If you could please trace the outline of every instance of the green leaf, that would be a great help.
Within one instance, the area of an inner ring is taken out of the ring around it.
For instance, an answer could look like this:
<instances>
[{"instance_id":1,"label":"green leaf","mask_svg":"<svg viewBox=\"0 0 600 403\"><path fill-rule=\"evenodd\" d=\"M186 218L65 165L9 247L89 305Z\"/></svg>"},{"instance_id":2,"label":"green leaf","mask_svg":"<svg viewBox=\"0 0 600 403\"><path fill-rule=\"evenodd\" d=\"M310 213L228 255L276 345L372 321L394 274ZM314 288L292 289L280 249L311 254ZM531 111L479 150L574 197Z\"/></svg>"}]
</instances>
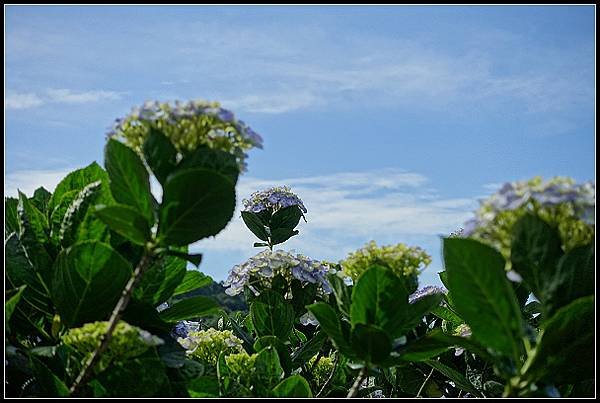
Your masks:
<instances>
[{"instance_id":1,"label":"green leaf","mask_svg":"<svg viewBox=\"0 0 600 403\"><path fill-rule=\"evenodd\" d=\"M147 221L151 225L154 221L153 202L150 187L148 172L139 156L130 148L116 140L110 139L107 143L105 150L105 164L110 180L110 188L114 198L117 202L134 207Z\"/></svg>"},{"instance_id":2,"label":"green leaf","mask_svg":"<svg viewBox=\"0 0 600 403\"><path fill-rule=\"evenodd\" d=\"M159 315L162 319L168 322L175 322L197 318L211 314L216 313L219 307L215 301L210 298L203 296L195 296L197 297L188 298L180 301L163 311Z\"/></svg>"},{"instance_id":3,"label":"green leaf","mask_svg":"<svg viewBox=\"0 0 600 403\"><path fill-rule=\"evenodd\" d=\"M22 295L22 299L38 311L51 315L52 310L50 303L49 294L46 285L39 274L28 259L25 251L16 234L12 233L5 242L5 260L6 276L11 285L16 288L23 286L27 286Z\"/></svg>"},{"instance_id":4,"label":"green leaf","mask_svg":"<svg viewBox=\"0 0 600 403\"><path fill-rule=\"evenodd\" d=\"M491 362L495 362L495 358L490 355L485 349L476 342L468 338L446 334L439 329L437 329L416 340L410 342L405 346L397 350L402 361L421 361L435 357L445 352L452 347L459 347L464 348L486 360Z\"/></svg>"},{"instance_id":5,"label":"green leaf","mask_svg":"<svg viewBox=\"0 0 600 403\"><path fill-rule=\"evenodd\" d=\"M168 255L175 256L185 260L188 261L193 264L198 268L202 260L202 254L191 254L184 252L169 249L165 253Z\"/></svg>"},{"instance_id":6,"label":"green leaf","mask_svg":"<svg viewBox=\"0 0 600 403\"><path fill-rule=\"evenodd\" d=\"M291 283L291 287L292 299L291 301L296 317L299 317L305 313L306 313L306 305L314 302L316 298L317 294L317 284L313 283L307 283L303 284L299 279L293 279ZM286 285L283 292L285 293L285 288L287 288L286 280L283 280Z\"/></svg>"},{"instance_id":7,"label":"green leaf","mask_svg":"<svg viewBox=\"0 0 600 403\"><path fill-rule=\"evenodd\" d=\"M457 387L478 397L482 397L481 393L466 379L467 378L455 369L438 361L428 360L424 362L431 367L435 369L455 383Z\"/></svg>"},{"instance_id":8,"label":"green leaf","mask_svg":"<svg viewBox=\"0 0 600 403\"><path fill-rule=\"evenodd\" d=\"M287 228L275 228L277 229L272 229L271 234L271 242L274 246L275 245L282 243L286 241L293 236L297 235L300 231Z\"/></svg>"},{"instance_id":9,"label":"green leaf","mask_svg":"<svg viewBox=\"0 0 600 403\"><path fill-rule=\"evenodd\" d=\"M101 181L96 181L85 186L78 194L66 210L61 223L59 235L59 241L63 248L65 248L76 242L78 229L84 220L89 208L99 196L101 189Z\"/></svg>"},{"instance_id":10,"label":"green leaf","mask_svg":"<svg viewBox=\"0 0 600 403\"><path fill-rule=\"evenodd\" d=\"M69 389L61 379L57 376L40 360L30 355L31 366L36 379L42 390L42 393L40 397L69 397Z\"/></svg>"},{"instance_id":11,"label":"green leaf","mask_svg":"<svg viewBox=\"0 0 600 403\"><path fill-rule=\"evenodd\" d=\"M307 306L307 308L315 317L318 320L320 328L329 336L337 349L344 354L348 356L354 356L354 353L349 344L349 340L345 335L340 321L334 309L325 303L320 302Z\"/></svg>"},{"instance_id":12,"label":"green leaf","mask_svg":"<svg viewBox=\"0 0 600 403\"><path fill-rule=\"evenodd\" d=\"M292 230L297 226L302 216L302 212L297 205L293 205L280 209L273 214L270 220L270 226L272 233L275 229L284 228Z\"/></svg>"},{"instance_id":13,"label":"green leaf","mask_svg":"<svg viewBox=\"0 0 600 403\"><path fill-rule=\"evenodd\" d=\"M559 258L563 255L560 236L557 230L538 217L532 214L527 214L518 220L513 229L513 241L511 247L511 253L512 269L519 273L534 295L545 305L556 281Z\"/></svg>"},{"instance_id":14,"label":"green leaf","mask_svg":"<svg viewBox=\"0 0 600 403\"><path fill-rule=\"evenodd\" d=\"M545 295L545 299L544 303L547 316L550 316L558 309L581 297L594 294L595 278L595 270L594 245L576 247L560 258L554 279L548 279Z\"/></svg>"},{"instance_id":15,"label":"green leaf","mask_svg":"<svg viewBox=\"0 0 600 403\"><path fill-rule=\"evenodd\" d=\"M53 212L63 197L68 192L74 191L78 192L91 183L100 180L103 184L108 184L108 175L95 161L93 163L84 168L76 170L70 173L58 184L48 202L48 212ZM104 203L109 204L113 197L108 194L106 196L106 200L100 200Z\"/></svg>"},{"instance_id":16,"label":"green leaf","mask_svg":"<svg viewBox=\"0 0 600 403\"><path fill-rule=\"evenodd\" d=\"M409 304L407 311L406 319L402 328L401 332L405 332L413 328L417 325L422 322L424 316L430 312L435 308L439 307L444 295L440 293L434 293L436 294L426 295Z\"/></svg>"},{"instance_id":17,"label":"green leaf","mask_svg":"<svg viewBox=\"0 0 600 403\"><path fill-rule=\"evenodd\" d=\"M323 331L317 331L310 340L309 340L298 349L293 352L291 356L293 366L298 367L302 365L307 362L320 351L324 344L327 339L327 334Z\"/></svg>"},{"instance_id":18,"label":"green leaf","mask_svg":"<svg viewBox=\"0 0 600 403\"><path fill-rule=\"evenodd\" d=\"M224 176L216 172L200 168L175 172L169 176L164 187L163 199L160 209L159 237L164 244L181 246L189 244L206 237L215 235L223 229L232 217L235 206L235 192L234 185Z\"/></svg>"},{"instance_id":19,"label":"green leaf","mask_svg":"<svg viewBox=\"0 0 600 403\"><path fill-rule=\"evenodd\" d=\"M384 361L389 355L391 351L391 340L385 331L373 325L366 325L359 323L352 329L351 338L351 344L358 357L371 364L378 364Z\"/></svg>"},{"instance_id":20,"label":"green leaf","mask_svg":"<svg viewBox=\"0 0 600 403\"><path fill-rule=\"evenodd\" d=\"M445 266L448 277L449 288L452 293L455 307L459 314L471 328L473 337L485 345L505 354L518 361L522 350L522 320L520 310L513 290L506 277L504 266L505 262L500 253L487 245L471 239L445 238L443 248Z\"/></svg>"},{"instance_id":21,"label":"green leaf","mask_svg":"<svg viewBox=\"0 0 600 403\"><path fill-rule=\"evenodd\" d=\"M241 325L241 323L239 325L235 318L231 318L225 311L221 311L222 317L230 324L235 335L240 338L243 342L243 348L250 354L254 353L254 347L253 349L254 339L249 334L252 330L252 328L246 327L248 331L244 330ZM250 319L248 322L242 321L240 322L248 323L251 325L251 320L250 315L247 315L245 320Z\"/></svg>"},{"instance_id":22,"label":"green leaf","mask_svg":"<svg viewBox=\"0 0 600 403\"><path fill-rule=\"evenodd\" d=\"M274 347L269 346L258 352L255 361L254 367L258 385L265 387L269 389L279 382L283 378L284 374L283 368L281 367L277 351Z\"/></svg>"},{"instance_id":23,"label":"green leaf","mask_svg":"<svg viewBox=\"0 0 600 403\"><path fill-rule=\"evenodd\" d=\"M309 398L313 396L312 392L308 383L305 378L299 375L293 375L280 382L273 390L275 397Z\"/></svg>"},{"instance_id":24,"label":"green leaf","mask_svg":"<svg viewBox=\"0 0 600 403\"><path fill-rule=\"evenodd\" d=\"M170 173L175 169L177 162L177 151L169 139L159 130L155 128L150 128L149 134L143 145L143 149L144 157L148 165L153 172L160 183L163 184Z\"/></svg>"},{"instance_id":25,"label":"green leaf","mask_svg":"<svg viewBox=\"0 0 600 403\"><path fill-rule=\"evenodd\" d=\"M185 157L177 166L177 170L182 170L192 168L204 168L208 170L217 172L229 179L234 187L236 183L239 175L239 167L236 159L233 154L221 150L204 147L200 147L193 152Z\"/></svg>"},{"instance_id":26,"label":"green leaf","mask_svg":"<svg viewBox=\"0 0 600 403\"><path fill-rule=\"evenodd\" d=\"M254 213L246 211L242 211L241 215L244 222L248 228L255 235L260 239L264 241L268 241L268 235L266 231L265 227L259 217Z\"/></svg>"},{"instance_id":27,"label":"green leaf","mask_svg":"<svg viewBox=\"0 0 600 403\"><path fill-rule=\"evenodd\" d=\"M131 275L130 263L108 245L97 241L86 241L76 244L59 254L54 265L54 275L52 283L52 299L63 321L67 326L72 327L83 323L106 319L120 297L123 289Z\"/></svg>"},{"instance_id":28,"label":"green leaf","mask_svg":"<svg viewBox=\"0 0 600 403\"><path fill-rule=\"evenodd\" d=\"M327 278L331 287L336 300L337 305L339 310L347 316L351 315L350 314L351 300L351 288L345 284L343 279L335 274L329 274Z\"/></svg>"},{"instance_id":29,"label":"green leaf","mask_svg":"<svg viewBox=\"0 0 600 403\"><path fill-rule=\"evenodd\" d=\"M587 296L576 300L565 307L559 309L554 316L546 322L540 335L534 353L522 369L523 377L533 382L541 379L550 382L559 382L572 383L594 377L595 364L594 359L595 329L594 296Z\"/></svg>"},{"instance_id":30,"label":"green leaf","mask_svg":"<svg viewBox=\"0 0 600 403\"><path fill-rule=\"evenodd\" d=\"M268 246L268 243L256 242L252 245L255 247L263 247Z\"/></svg>"},{"instance_id":31,"label":"green leaf","mask_svg":"<svg viewBox=\"0 0 600 403\"><path fill-rule=\"evenodd\" d=\"M43 187L40 187L35 190L32 198L30 199L35 206L42 214L47 215L48 211L47 209L49 200L51 196L51 193Z\"/></svg>"},{"instance_id":32,"label":"green leaf","mask_svg":"<svg viewBox=\"0 0 600 403\"><path fill-rule=\"evenodd\" d=\"M382 329L392 338L400 337L411 319L409 312L408 295L402 280L395 275L392 271L380 266L374 266L364 272L358 279L352 290L351 321L353 328L358 324L374 325Z\"/></svg>"},{"instance_id":33,"label":"green leaf","mask_svg":"<svg viewBox=\"0 0 600 403\"><path fill-rule=\"evenodd\" d=\"M451 310L445 307L441 306L437 306L431 310L431 313L438 317L447 321L455 325L459 325L465 322L458 315Z\"/></svg>"},{"instance_id":34,"label":"green leaf","mask_svg":"<svg viewBox=\"0 0 600 403\"><path fill-rule=\"evenodd\" d=\"M123 314L123 320L132 325L139 327L156 334L168 333L172 330L172 325L162 320L154 305L147 302L140 301L132 298L126 308Z\"/></svg>"},{"instance_id":35,"label":"green leaf","mask_svg":"<svg viewBox=\"0 0 600 403\"><path fill-rule=\"evenodd\" d=\"M294 312L291 304L284 300L280 294L270 290L265 290L253 301L250 307L250 311L253 325L259 336L273 335L285 340L289 334L293 327Z\"/></svg>"},{"instance_id":36,"label":"green leaf","mask_svg":"<svg viewBox=\"0 0 600 403\"><path fill-rule=\"evenodd\" d=\"M18 199L10 197L6 197L4 207L5 205L5 239L11 232L18 233L19 231L19 221L17 211Z\"/></svg>"},{"instance_id":37,"label":"green leaf","mask_svg":"<svg viewBox=\"0 0 600 403\"><path fill-rule=\"evenodd\" d=\"M133 207L123 204L111 205L113 206L97 205L95 208L95 215L114 231L131 241L139 245L145 245L151 238L150 229L147 220Z\"/></svg>"},{"instance_id":38,"label":"green leaf","mask_svg":"<svg viewBox=\"0 0 600 403\"><path fill-rule=\"evenodd\" d=\"M48 235L48 223L43 215L28 199L23 193L19 192L19 200L17 208L20 229L19 234L19 239L26 251L28 258L36 269L47 282L50 274L50 268L52 261L45 247L49 240Z\"/></svg>"},{"instance_id":39,"label":"green leaf","mask_svg":"<svg viewBox=\"0 0 600 403\"><path fill-rule=\"evenodd\" d=\"M185 274L183 279L177 287L173 293L173 296L184 294L191 291L208 286L208 285L212 284L213 280L211 277L204 274L198 271L192 270L188 270Z\"/></svg>"},{"instance_id":40,"label":"green leaf","mask_svg":"<svg viewBox=\"0 0 600 403\"><path fill-rule=\"evenodd\" d=\"M281 365L285 373L288 374L292 371L292 362L289 349L281 340L274 336L263 336L258 338L254 344L253 349L258 352L270 346L276 349Z\"/></svg>"},{"instance_id":41,"label":"green leaf","mask_svg":"<svg viewBox=\"0 0 600 403\"><path fill-rule=\"evenodd\" d=\"M150 267L146 272L134 290L133 294L136 299L156 305L168 300L174 293L176 289L182 281L186 273L186 262L178 257L165 256L153 261Z\"/></svg>"},{"instance_id":42,"label":"green leaf","mask_svg":"<svg viewBox=\"0 0 600 403\"><path fill-rule=\"evenodd\" d=\"M219 387L218 378L211 376L200 376L186 383L188 394L193 398L202 398L219 397Z\"/></svg>"},{"instance_id":43,"label":"green leaf","mask_svg":"<svg viewBox=\"0 0 600 403\"><path fill-rule=\"evenodd\" d=\"M168 378L165 372L165 367L156 353L153 351L138 357L114 364L106 370L100 373L97 378L103 387L109 392L109 396L114 397L153 397L168 385Z\"/></svg>"},{"instance_id":44,"label":"green leaf","mask_svg":"<svg viewBox=\"0 0 600 403\"><path fill-rule=\"evenodd\" d=\"M22 293L27 286L23 285L18 288L16 293L8 299L5 303L5 327L10 333L9 322L15 309L21 298Z\"/></svg>"}]
</instances>

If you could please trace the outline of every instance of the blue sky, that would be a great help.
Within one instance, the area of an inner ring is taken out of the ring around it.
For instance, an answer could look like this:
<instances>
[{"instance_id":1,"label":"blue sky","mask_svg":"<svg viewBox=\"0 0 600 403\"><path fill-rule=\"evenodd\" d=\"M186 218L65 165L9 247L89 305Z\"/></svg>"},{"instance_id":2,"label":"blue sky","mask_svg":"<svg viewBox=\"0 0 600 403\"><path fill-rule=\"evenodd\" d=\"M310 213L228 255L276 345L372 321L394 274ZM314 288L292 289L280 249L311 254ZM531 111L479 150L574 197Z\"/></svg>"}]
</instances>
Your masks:
<instances>
[{"instance_id":1,"label":"blue sky","mask_svg":"<svg viewBox=\"0 0 600 403\"><path fill-rule=\"evenodd\" d=\"M17 187L29 193L41 184L51 190L68 171L101 160L106 132L112 122L146 100L216 99L263 136L265 148L250 151L249 169L238 185L238 204L253 191L286 183L304 200L309 212L299 234L283 246L316 258L336 261L372 239L383 245L400 242L425 248L434 259L422 276L422 283L439 284L436 273L441 270L439 236L459 228L477 206L477 199L492 193L504 181L565 175L580 181L595 180L595 67L594 10L593 6L371 6L5 6L5 193L14 195ZM201 269L221 281L231 267L256 253L251 236L237 216L218 237L197 243L191 248L205 253Z\"/></svg>"}]
</instances>

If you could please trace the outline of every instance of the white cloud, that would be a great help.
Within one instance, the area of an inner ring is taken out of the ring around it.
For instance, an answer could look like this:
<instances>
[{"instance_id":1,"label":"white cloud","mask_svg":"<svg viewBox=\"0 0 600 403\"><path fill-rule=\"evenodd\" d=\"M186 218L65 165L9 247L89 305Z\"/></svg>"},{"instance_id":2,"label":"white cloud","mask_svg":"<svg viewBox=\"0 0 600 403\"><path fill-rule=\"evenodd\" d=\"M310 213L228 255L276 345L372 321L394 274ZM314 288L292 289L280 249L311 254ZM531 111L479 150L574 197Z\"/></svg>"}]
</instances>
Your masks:
<instances>
[{"instance_id":1,"label":"white cloud","mask_svg":"<svg viewBox=\"0 0 600 403\"><path fill-rule=\"evenodd\" d=\"M44 100L37 95L33 93L8 93L5 99L5 109L25 109L39 106L43 104Z\"/></svg>"},{"instance_id":2,"label":"white cloud","mask_svg":"<svg viewBox=\"0 0 600 403\"><path fill-rule=\"evenodd\" d=\"M99 102L103 101L118 100L122 98L122 93L113 91L97 90L79 92L68 89L47 89L45 93L39 94L31 92L24 93L14 92L9 92L6 97L5 102L6 109L26 109L38 107L47 104L55 103L64 104L82 104Z\"/></svg>"},{"instance_id":3,"label":"white cloud","mask_svg":"<svg viewBox=\"0 0 600 403\"><path fill-rule=\"evenodd\" d=\"M121 94L117 92L100 90L94 91L75 92L69 89L50 89L46 92L50 102L65 103L90 103L108 100L117 100L121 98Z\"/></svg>"},{"instance_id":4,"label":"white cloud","mask_svg":"<svg viewBox=\"0 0 600 403\"><path fill-rule=\"evenodd\" d=\"M234 218L224 230L214 238L201 241L195 245L195 249L204 250L240 252L248 256L258 251L251 246L256 240L240 218L241 201L255 191L276 185L287 185L302 199L308 210L307 223L301 222L299 227L300 235L289 240L285 245L286 249L294 248L306 254L323 258L337 259L371 239L397 243L412 239L428 239L435 243L438 234L446 234L457 229L468 218L477 204L475 200L460 198L443 198L433 189L426 186L428 179L419 174L392 169L374 171L342 173L316 176L269 180L247 177L242 177L237 187L238 201Z\"/></svg>"},{"instance_id":5,"label":"white cloud","mask_svg":"<svg viewBox=\"0 0 600 403\"><path fill-rule=\"evenodd\" d=\"M272 94L250 95L229 99L224 99L221 103L225 106L232 109L241 110L248 112L257 113L275 114L288 112L316 105L319 101L316 95L309 92L295 92L293 94L287 93Z\"/></svg>"}]
</instances>

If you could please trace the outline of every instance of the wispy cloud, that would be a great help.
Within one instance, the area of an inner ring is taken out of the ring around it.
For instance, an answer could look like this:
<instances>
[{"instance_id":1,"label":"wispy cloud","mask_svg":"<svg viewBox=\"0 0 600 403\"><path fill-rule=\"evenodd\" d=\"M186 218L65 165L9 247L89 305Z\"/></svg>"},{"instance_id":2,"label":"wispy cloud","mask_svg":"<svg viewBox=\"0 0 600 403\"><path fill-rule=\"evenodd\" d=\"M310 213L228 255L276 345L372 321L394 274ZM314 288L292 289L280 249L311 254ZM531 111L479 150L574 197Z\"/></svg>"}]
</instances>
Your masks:
<instances>
[{"instance_id":1,"label":"wispy cloud","mask_svg":"<svg viewBox=\"0 0 600 403\"><path fill-rule=\"evenodd\" d=\"M429 186L427 178L417 173L390 169L364 172L350 172L308 177L286 178L278 180L270 180L243 177L237 187L238 200L236 213L227 228L213 239L203 240L196 246L203 250L237 251L249 254L257 251L252 248L253 236L245 227L240 217L241 200L248 197L252 192L276 185L286 184L301 197L309 211L307 215L308 222L300 225L301 236L290 239L285 245L313 255L338 259L354 247L371 239L400 241L417 237L430 237L434 239L440 234L448 233L456 229L466 220L476 204L474 200L463 198L444 198Z\"/></svg>"},{"instance_id":2,"label":"wispy cloud","mask_svg":"<svg viewBox=\"0 0 600 403\"><path fill-rule=\"evenodd\" d=\"M44 100L36 94L32 93L8 93L5 99L5 109L25 109L39 106L43 104Z\"/></svg>"},{"instance_id":3,"label":"wispy cloud","mask_svg":"<svg viewBox=\"0 0 600 403\"><path fill-rule=\"evenodd\" d=\"M123 92L100 90L82 91L78 92L70 89L49 89L41 93L26 92L28 93L10 92L8 93L5 100L5 107L8 109L25 109L38 107L47 104L55 103L62 104L81 104L94 103L103 101L118 100L122 98Z\"/></svg>"},{"instance_id":4,"label":"wispy cloud","mask_svg":"<svg viewBox=\"0 0 600 403\"><path fill-rule=\"evenodd\" d=\"M77 92L67 89L47 89L47 95L50 101L60 103L90 103L108 100L117 100L121 98L121 93L112 91L106 91L102 90L94 91Z\"/></svg>"}]
</instances>

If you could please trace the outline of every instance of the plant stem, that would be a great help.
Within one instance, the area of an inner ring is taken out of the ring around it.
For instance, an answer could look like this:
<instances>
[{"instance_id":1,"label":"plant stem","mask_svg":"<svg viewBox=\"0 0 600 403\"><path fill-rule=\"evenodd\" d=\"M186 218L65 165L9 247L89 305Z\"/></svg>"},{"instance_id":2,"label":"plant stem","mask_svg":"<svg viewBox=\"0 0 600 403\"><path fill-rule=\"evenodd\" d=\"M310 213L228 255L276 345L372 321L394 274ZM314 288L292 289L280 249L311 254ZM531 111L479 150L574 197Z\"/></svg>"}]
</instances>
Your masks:
<instances>
[{"instance_id":1,"label":"plant stem","mask_svg":"<svg viewBox=\"0 0 600 403\"><path fill-rule=\"evenodd\" d=\"M346 398L350 398L355 397L358 392L360 385L364 379L367 374L368 371L366 366L362 368L361 369L354 382Z\"/></svg>"},{"instance_id":2,"label":"plant stem","mask_svg":"<svg viewBox=\"0 0 600 403\"><path fill-rule=\"evenodd\" d=\"M432 375L434 371L434 369L433 367L425 380L421 386L416 396L417 397L421 397L420 395L423 390L424 387L427 383Z\"/></svg>"},{"instance_id":3,"label":"plant stem","mask_svg":"<svg viewBox=\"0 0 600 403\"><path fill-rule=\"evenodd\" d=\"M75 381L70 389L70 396L75 396L90 376L94 367L97 363L101 355L107 348L112 338L113 333L121 317L129 302L133 290L138 283L144 273L150 265L153 256L152 252L147 250L142 257L128 282L123 290L122 294L111 314L106 332L102 337L99 345L85 363Z\"/></svg>"}]
</instances>

